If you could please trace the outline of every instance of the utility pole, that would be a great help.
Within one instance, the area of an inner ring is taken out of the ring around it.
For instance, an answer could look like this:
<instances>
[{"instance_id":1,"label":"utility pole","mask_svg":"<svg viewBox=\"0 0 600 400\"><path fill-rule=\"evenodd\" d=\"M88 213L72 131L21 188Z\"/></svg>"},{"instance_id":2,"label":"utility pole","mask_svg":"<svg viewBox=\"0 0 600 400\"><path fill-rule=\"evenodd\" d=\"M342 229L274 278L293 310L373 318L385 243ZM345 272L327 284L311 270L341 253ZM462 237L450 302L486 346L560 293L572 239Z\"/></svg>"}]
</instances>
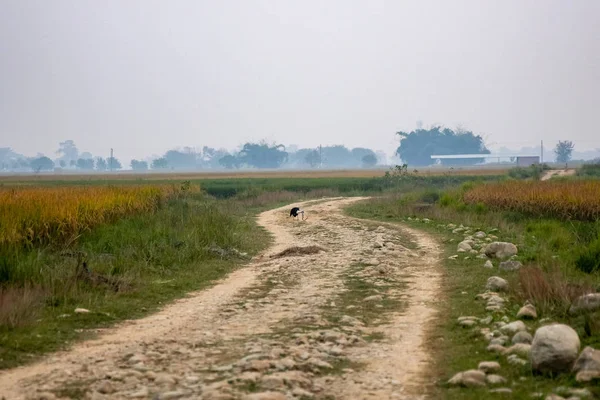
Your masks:
<instances>
[{"instance_id":1,"label":"utility pole","mask_svg":"<svg viewBox=\"0 0 600 400\"><path fill-rule=\"evenodd\" d=\"M109 169L111 173L113 170L112 166L113 162L113 149L112 147L110 151L110 154Z\"/></svg>"},{"instance_id":2,"label":"utility pole","mask_svg":"<svg viewBox=\"0 0 600 400\"><path fill-rule=\"evenodd\" d=\"M541 164L545 163L544 162L544 153L543 140L541 140Z\"/></svg>"},{"instance_id":3,"label":"utility pole","mask_svg":"<svg viewBox=\"0 0 600 400\"><path fill-rule=\"evenodd\" d=\"M321 170L322 166L322 145L319 145L319 167Z\"/></svg>"}]
</instances>

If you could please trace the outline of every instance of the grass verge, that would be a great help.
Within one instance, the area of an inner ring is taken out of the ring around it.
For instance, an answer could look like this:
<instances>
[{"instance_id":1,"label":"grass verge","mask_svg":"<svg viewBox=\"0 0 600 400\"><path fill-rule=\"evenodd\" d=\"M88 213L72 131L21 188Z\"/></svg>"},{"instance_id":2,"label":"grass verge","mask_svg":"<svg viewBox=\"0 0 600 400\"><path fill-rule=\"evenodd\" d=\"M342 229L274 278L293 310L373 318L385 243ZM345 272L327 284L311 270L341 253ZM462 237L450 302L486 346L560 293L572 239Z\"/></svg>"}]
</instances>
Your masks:
<instances>
[{"instance_id":1,"label":"grass verge","mask_svg":"<svg viewBox=\"0 0 600 400\"><path fill-rule=\"evenodd\" d=\"M479 331L485 324L468 329L458 325L457 318L463 316L488 317L484 303L474 299L477 294L484 292L487 278L494 275L508 279L512 289L507 298L508 302L506 315L512 322L524 300L533 300L538 310L539 319L528 324L532 333L540 326L551 321L565 323L573 327L581 338L582 348L588 345L598 348L600 344L600 330L597 324L590 329L589 320L598 321L598 313L586 317L569 315L566 311L573 298L589 288L598 288L600 281L598 274L584 274L575 267L573 245L579 235L576 233L596 229L592 226L552 220L529 219L522 216L479 209L475 206L467 207L454 207L442 206L444 193L431 191L379 198L355 204L346 211L353 216L389 222L401 222L434 235L444 246L442 291L438 305L439 317L431 326L428 343L430 351L435 357L434 376L437 383L435 398L461 399L503 398L507 395L490 393L488 389L449 388L446 383L456 372L477 368L480 361L498 361L501 365L500 374L509 381L503 386L512 388L512 399L530 399L533 393L549 394L561 386L584 387L576 382L571 374L550 378L533 374L529 366L519 367L508 364L506 357L490 353L486 350L488 343ZM461 256L457 261L448 258L457 254L457 244L464 239L464 234L454 233L448 227L449 222L472 227L471 231L481 230L494 235L500 240L516 243L520 250L519 258L526 266L519 274L483 268L484 260ZM502 315L494 314L492 323L502 320ZM586 387L598 396L598 387Z\"/></svg>"}]
</instances>

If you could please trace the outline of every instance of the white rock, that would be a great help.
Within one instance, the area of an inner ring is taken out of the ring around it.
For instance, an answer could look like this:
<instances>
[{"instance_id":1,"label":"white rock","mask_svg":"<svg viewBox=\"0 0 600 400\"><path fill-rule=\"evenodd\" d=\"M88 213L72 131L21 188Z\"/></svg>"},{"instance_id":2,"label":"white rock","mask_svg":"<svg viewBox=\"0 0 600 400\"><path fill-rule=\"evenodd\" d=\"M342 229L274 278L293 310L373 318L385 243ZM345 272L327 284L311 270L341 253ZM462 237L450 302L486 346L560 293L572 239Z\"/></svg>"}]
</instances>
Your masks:
<instances>
[{"instance_id":1,"label":"white rock","mask_svg":"<svg viewBox=\"0 0 600 400\"><path fill-rule=\"evenodd\" d=\"M518 249L514 244L505 242L493 242L488 244L485 248L484 252L488 257L493 258L497 258L501 259L508 258L518 253Z\"/></svg>"},{"instance_id":2,"label":"white rock","mask_svg":"<svg viewBox=\"0 0 600 400\"><path fill-rule=\"evenodd\" d=\"M577 359L573 367L573 372L577 373L576 378L577 382L588 382L594 379L600 379L600 351L588 346L583 350Z\"/></svg>"},{"instance_id":3,"label":"white rock","mask_svg":"<svg viewBox=\"0 0 600 400\"><path fill-rule=\"evenodd\" d=\"M500 270L507 271L515 271L519 270L522 266L522 263L518 261L510 260L508 261L500 262L499 267Z\"/></svg>"},{"instance_id":4,"label":"white rock","mask_svg":"<svg viewBox=\"0 0 600 400\"><path fill-rule=\"evenodd\" d=\"M485 232L481 231L477 231L474 235L475 238L482 239L486 237L487 236Z\"/></svg>"},{"instance_id":5,"label":"white rock","mask_svg":"<svg viewBox=\"0 0 600 400\"><path fill-rule=\"evenodd\" d=\"M507 357L507 362L512 365L519 366L523 366L527 365L527 361L521 358L517 355L516 354L512 354Z\"/></svg>"},{"instance_id":6,"label":"white rock","mask_svg":"<svg viewBox=\"0 0 600 400\"><path fill-rule=\"evenodd\" d=\"M467 240L460 242L457 247L457 251L460 252L467 252L472 250L472 246L473 242L468 240Z\"/></svg>"},{"instance_id":7,"label":"white rock","mask_svg":"<svg viewBox=\"0 0 600 400\"><path fill-rule=\"evenodd\" d=\"M508 289L508 282L504 279L500 277L496 276L491 276L493 277L488 278L487 282L486 287L487 290L496 291L507 291Z\"/></svg>"},{"instance_id":8,"label":"white rock","mask_svg":"<svg viewBox=\"0 0 600 400\"><path fill-rule=\"evenodd\" d=\"M527 329L525 324L521 321L515 321L501 327L500 330L501 332L512 335L520 331L524 331Z\"/></svg>"},{"instance_id":9,"label":"white rock","mask_svg":"<svg viewBox=\"0 0 600 400\"><path fill-rule=\"evenodd\" d=\"M526 304L519 310L517 314L517 318L528 319L537 319L537 315L536 308L531 304Z\"/></svg>"},{"instance_id":10,"label":"white rock","mask_svg":"<svg viewBox=\"0 0 600 400\"><path fill-rule=\"evenodd\" d=\"M531 346L530 359L534 370L540 372L549 372L553 373L569 371L577 358L580 347L580 340L576 332L569 326L562 324L554 324L541 327L535 332L534 338Z\"/></svg>"},{"instance_id":11,"label":"white rock","mask_svg":"<svg viewBox=\"0 0 600 400\"><path fill-rule=\"evenodd\" d=\"M83 314L91 312L87 309L81 308L76 308L74 311L74 313L79 314Z\"/></svg>"},{"instance_id":12,"label":"white rock","mask_svg":"<svg viewBox=\"0 0 600 400\"><path fill-rule=\"evenodd\" d=\"M512 341L513 344L517 344L522 343L527 344L531 344L533 339L532 335L529 332L525 331L519 331L513 336Z\"/></svg>"},{"instance_id":13,"label":"white rock","mask_svg":"<svg viewBox=\"0 0 600 400\"><path fill-rule=\"evenodd\" d=\"M486 378L487 382L492 385L496 385L506 383L506 379L503 377L499 375L495 374L490 374L486 376Z\"/></svg>"},{"instance_id":14,"label":"white rock","mask_svg":"<svg viewBox=\"0 0 600 400\"><path fill-rule=\"evenodd\" d=\"M491 389L490 392L490 393L507 394L512 394L512 389L508 388L499 388L495 389Z\"/></svg>"},{"instance_id":15,"label":"white rock","mask_svg":"<svg viewBox=\"0 0 600 400\"><path fill-rule=\"evenodd\" d=\"M600 309L600 293L590 293L585 295L578 297L573 303L569 310L570 314L576 314L582 312L589 312L594 311Z\"/></svg>"},{"instance_id":16,"label":"white rock","mask_svg":"<svg viewBox=\"0 0 600 400\"><path fill-rule=\"evenodd\" d=\"M484 372L477 370L469 370L462 372L460 372L452 377L448 382L451 385L458 385L468 387L477 387L486 386L486 375Z\"/></svg>"},{"instance_id":17,"label":"white rock","mask_svg":"<svg viewBox=\"0 0 600 400\"><path fill-rule=\"evenodd\" d=\"M519 344L515 344L510 347L506 349L505 354L510 355L515 354L525 358L528 358L530 352L531 346L530 344L522 343L517 343Z\"/></svg>"},{"instance_id":18,"label":"white rock","mask_svg":"<svg viewBox=\"0 0 600 400\"><path fill-rule=\"evenodd\" d=\"M487 374L492 372L496 372L500 370L500 368L501 368L499 363L495 361L484 361L479 363L478 368L480 370Z\"/></svg>"},{"instance_id":19,"label":"white rock","mask_svg":"<svg viewBox=\"0 0 600 400\"><path fill-rule=\"evenodd\" d=\"M488 260L484 263L483 267L485 268L492 269L494 268L493 263L489 260Z\"/></svg>"}]
</instances>

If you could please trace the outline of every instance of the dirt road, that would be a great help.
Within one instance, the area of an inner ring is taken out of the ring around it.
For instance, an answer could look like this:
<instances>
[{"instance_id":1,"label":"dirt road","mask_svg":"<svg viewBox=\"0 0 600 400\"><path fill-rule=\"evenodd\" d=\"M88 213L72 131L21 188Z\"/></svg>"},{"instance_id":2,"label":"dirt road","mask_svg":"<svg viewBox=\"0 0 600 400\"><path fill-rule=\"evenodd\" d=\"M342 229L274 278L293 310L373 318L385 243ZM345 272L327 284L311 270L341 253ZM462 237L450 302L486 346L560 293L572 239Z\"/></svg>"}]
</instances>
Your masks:
<instances>
[{"instance_id":1,"label":"dirt road","mask_svg":"<svg viewBox=\"0 0 600 400\"><path fill-rule=\"evenodd\" d=\"M306 211L307 221L294 220L288 216L290 205L260 214L259 223L274 234L274 245L248 266L233 273L209 289L191 294L144 319L126 322L109 330L99 338L78 344L69 351L55 354L36 364L0 373L0 394L9 399L85 398L90 399L192 399L217 400L236 399L259 400L302 399L420 399L432 382L423 373L430 358L424 348L425 328L432 317L440 278L437 266L439 253L436 243L426 235L407 229L350 218L342 214L341 209L359 198L336 198L298 204Z\"/></svg>"}]
</instances>

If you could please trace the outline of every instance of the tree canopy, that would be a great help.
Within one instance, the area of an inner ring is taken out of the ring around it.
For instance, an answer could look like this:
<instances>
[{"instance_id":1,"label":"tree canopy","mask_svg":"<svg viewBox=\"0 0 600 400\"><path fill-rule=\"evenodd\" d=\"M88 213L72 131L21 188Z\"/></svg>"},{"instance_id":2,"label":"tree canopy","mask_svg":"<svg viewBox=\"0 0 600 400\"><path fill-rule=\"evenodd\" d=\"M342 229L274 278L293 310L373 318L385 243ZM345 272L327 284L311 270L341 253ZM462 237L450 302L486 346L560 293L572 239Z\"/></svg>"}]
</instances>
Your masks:
<instances>
[{"instance_id":1,"label":"tree canopy","mask_svg":"<svg viewBox=\"0 0 600 400\"><path fill-rule=\"evenodd\" d=\"M241 163L250 166L258 168L278 168L287 160L288 154L285 150L285 146L281 145L276 145L270 146L265 143L258 144L254 143L246 143L238 154L238 158Z\"/></svg>"},{"instance_id":2,"label":"tree canopy","mask_svg":"<svg viewBox=\"0 0 600 400\"><path fill-rule=\"evenodd\" d=\"M559 141L556 146L554 150L556 157L556 161L560 163L566 163L571 160L572 153L574 149L574 145L572 141Z\"/></svg>"},{"instance_id":3,"label":"tree canopy","mask_svg":"<svg viewBox=\"0 0 600 400\"><path fill-rule=\"evenodd\" d=\"M464 154L489 154L490 152L485 145L483 139L480 135L476 135L472 132L459 130L458 132L439 126L435 126L428 129L417 129L408 133L404 132L396 132L401 138L400 145L395 152L406 164L417 166L424 166L431 165L434 161L430 156L437 154L443 155ZM485 158L477 158L475 159L445 159L441 162L446 165L469 165L483 162Z\"/></svg>"},{"instance_id":4,"label":"tree canopy","mask_svg":"<svg viewBox=\"0 0 600 400\"><path fill-rule=\"evenodd\" d=\"M49 158L45 156L42 156L31 160L30 165L31 167L35 172L52 170L54 167L54 162Z\"/></svg>"}]
</instances>

